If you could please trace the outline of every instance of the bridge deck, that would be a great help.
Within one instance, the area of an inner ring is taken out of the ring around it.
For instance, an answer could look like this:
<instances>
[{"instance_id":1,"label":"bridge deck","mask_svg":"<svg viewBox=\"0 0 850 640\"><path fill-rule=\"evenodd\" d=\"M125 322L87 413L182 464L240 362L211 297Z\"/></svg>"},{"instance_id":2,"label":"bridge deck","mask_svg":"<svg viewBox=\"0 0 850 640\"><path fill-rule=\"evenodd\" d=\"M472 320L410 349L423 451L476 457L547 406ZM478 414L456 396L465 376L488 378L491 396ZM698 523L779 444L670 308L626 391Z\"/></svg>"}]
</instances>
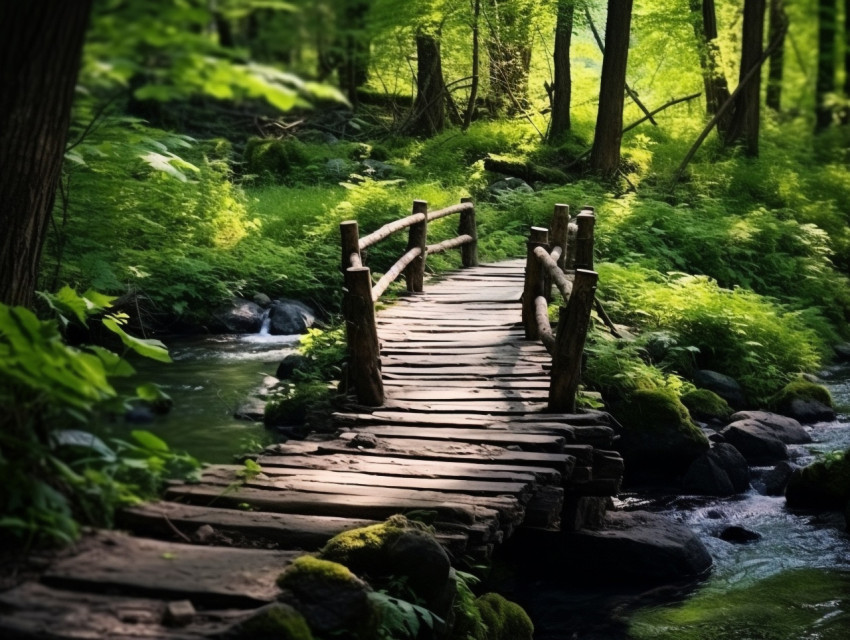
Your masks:
<instances>
[{"instance_id":1,"label":"bridge deck","mask_svg":"<svg viewBox=\"0 0 850 640\"><path fill-rule=\"evenodd\" d=\"M239 465L216 465L206 468L200 484L173 484L163 501L125 510L122 524L136 536L103 532L81 544L77 553L52 563L41 578L0 595L0 631L14 631L24 637L200 637L223 627L276 595L274 577L298 554L318 549L334 534L410 510L432 511L440 540L452 556L485 557L518 527L573 528L581 525L581 500L615 494L623 468L618 455L605 451L613 439L604 413L544 414L548 391L548 355L540 344L525 341L519 317L524 264L514 261L466 269L427 286L426 293L406 296L377 315L386 401L378 410L347 404L332 416L338 431L331 439L294 441L269 447L258 460L264 471L252 479L239 478ZM189 600L198 612L177 630L163 626L168 601Z\"/></svg>"}]
</instances>

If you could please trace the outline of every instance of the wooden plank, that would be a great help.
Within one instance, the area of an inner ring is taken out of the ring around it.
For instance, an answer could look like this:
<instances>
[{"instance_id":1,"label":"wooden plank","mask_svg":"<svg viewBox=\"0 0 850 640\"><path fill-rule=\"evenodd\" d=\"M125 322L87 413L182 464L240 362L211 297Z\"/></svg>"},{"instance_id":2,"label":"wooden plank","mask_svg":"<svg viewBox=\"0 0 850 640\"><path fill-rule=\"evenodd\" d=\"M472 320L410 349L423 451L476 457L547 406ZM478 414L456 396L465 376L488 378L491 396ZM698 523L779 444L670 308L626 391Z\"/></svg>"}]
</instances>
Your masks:
<instances>
[{"instance_id":1,"label":"wooden plank","mask_svg":"<svg viewBox=\"0 0 850 640\"><path fill-rule=\"evenodd\" d=\"M342 468L346 471L410 477L472 479L482 481L534 482L542 484L560 484L560 474L552 468L528 466L502 465L493 463L465 462L450 462L405 458L361 456L350 450L345 454L317 455L287 454L287 444L271 446L266 450L275 452L260 457L257 461L264 469L277 466L297 469L329 469Z\"/></svg>"},{"instance_id":2,"label":"wooden plank","mask_svg":"<svg viewBox=\"0 0 850 640\"><path fill-rule=\"evenodd\" d=\"M413 412L434 412L457 413L461 412L500 415L513 415L540 412L546 408L547 403L543 402L519 401L501 401L493 400L486 402L466 404L448 401L414 401L397 400L387 398L382 406L389 409L398 409Z\"/></svg>"},{"instance_id":3,"label":"wooden plank","mask_svg":"<svg viewBox=\"0 0 850 640\"><path fill-rule=\"evenodd\" d=\"M382 373L397 375L433 376L438 377L455 375L456 376L473 376L493 378L498 377L515 377L538 376L544 373L544 367L539 363L524 363L505 366L493 363L486 366L471 364L458 363L454 366L446 365L428 367L410 366L397 362L382 362Z\"/></svg>"},{"instance_id":4,"label":"wooden plank","mask_svg":"<svg viewBox=\"0 0 850 640\"><path fill-rule=\"evenodd\" d=\"M557 453L563 450L565 440L563 436L538 434L520 433L498 429L463 429L447 427L427 429L423 429L419 427L388 425L377 425L357 428L356 433L372 433L382 438L389 437L394 438L434 440L503 446L518 446L524 451L542 451ZM344 439L348 434L344 433L339 436Z\"/></svg>"},{"instance_id":5,"label":"wooden plank","mask_svg":"<svg viewBox=\"0 0 850 640\"><path fill-rule=\"evenodd\" d=\"M386 397L395 400L439 401L478 402L494 400L523 400L545 402L548 398L548 388L541 389L503 388L470 388L436 385L414 388L386 388Z\"/></svg>"},{"instance_id":6,"label":"wooden plank","mask_svg":"<svg viewBox=\"0 0 850 640\"><path fill-rule=\"evenodd\" d=\"M255 607L274 600L279 592L275 579L293 559L304 554L299 551L279 551L201 546L131 537L117 532L99 532L93 538L84 540L76 555L58 560L44 572L41 581L50 586L94 592L103 592L156 597L171 600L189 599L198 607L223 608L227 607L242 608Z\"/></svg>"},{"instance_id":7,"label":"wooden plank","mask_svg":"<svg viewBox=\"0 0 850 640\"><path fill-rule=\"evenodd\" d=\"M512 416L484 415L461 411L450 415L416 413L383 408L370 412L335 412L332 416L336 424L420 424L424 425L433 424L464 427L472 425L482 425L486 426L508 422L515 423L531 423L538 422L567 424L573 426L607 426L610 416L602 412L593 412L582 414L565 414L540 412Z\"/></svg>"},{"instance_id":8,"label":"wooden plank","mask_svg":"<svg viewBox=\"0 0 850 640\"><path fill-rule=\"evenodd\" d=\"M385 387L393 386L402 388L434 386L444 388L456 387L461 388L490 389L507 389L518 390L522 389L539 390L548 390L549 380L547 376L541 376L529 379L509 379L503 380L472 376L467 376L461 379L456 378L435 380L424 377L399 376L395 373L384 377L384 383Z\"/></svg>"}]
</instances>

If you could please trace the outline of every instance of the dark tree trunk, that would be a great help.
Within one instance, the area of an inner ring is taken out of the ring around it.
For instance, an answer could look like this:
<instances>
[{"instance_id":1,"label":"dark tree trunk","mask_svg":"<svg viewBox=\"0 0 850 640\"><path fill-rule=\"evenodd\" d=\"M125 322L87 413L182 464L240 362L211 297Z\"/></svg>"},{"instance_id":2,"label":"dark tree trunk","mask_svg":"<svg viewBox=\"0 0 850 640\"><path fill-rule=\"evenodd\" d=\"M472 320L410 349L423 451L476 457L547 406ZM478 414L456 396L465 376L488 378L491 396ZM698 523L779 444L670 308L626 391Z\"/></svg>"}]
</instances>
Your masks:
<instances>
[{"instance_id":1,"label":"dark tree trunk","mask_svg":"<svg viewBox=\"0 0 850 640\"><path fill-rule=\"evenodd\" d=\"M734 105L734 111L730 127L726 134L726 143L731 145L743 140L745 153L752 157L757 157L759 152L760 102L761 74L757 74L746 85L738 95ZM742 47L739 79L740 83L751 69L762 63L764 28L765 0L745 0L743 20Z\"/></svg>"},{"instance_id":2,"label":"dark tree trunk","mask_svg":"<svg viewBox=\"0 0 850 640\"><path fill-rule=\"evenodd\" d=\"M523 31L521 23L526 16L516 14L512 11L499 11L498 3L491 0L491 11L489 20L490 36L488 44L490 92L488 98L489 109L494 116L502 114L514 115L524 112L528 105L528 81L532 51L528 39L517 37L517 31Z\"/></svg>"},{"instance_id":3,"label":"dark tree trunk","mask_svg":"<svg viewBox=\"0 0 850 640\"><path fill-rule=\"evenodd\" d=\"M607 176L613 175L619 166L627 60L628 58L632 0L609 0L605 37L605 50L602 69L597 120L590 160L591 168Z\"/></svg>"},{"instance_id":4,"label":"dark tree trunk","mask_svg":"<svg viewBox=\"0 0 850 640\"><path fill-rule=\"evenodd\" d=\"M92 4L91 0L77 0L70 2L30 0L26 2L0 2L0 154L0 283L0 303L29 306L33 301L41 252L60 174L70 119L70 114L86 27Z\"/></svg>"},{"instance_id":5,"label":"dark tree trunk","mask_svg":"<svg viewBox=\"0 0 850 640\"><path fill-rule=\"evenodd\" d=\"M474 0L473 9L472 38L471 82L469 98L463 119L463 129L466 130L470 125L475 111L480 81L480 35L479 30L480 8L480 0Z\"/></svg>"},{"instance_id":6,"label":"dark tree trunk","mask_svg":"<svg viewBox=\"0 0 850 640\"><path fill-rule=\"evenodd\" d=\"M232 27L229 20L220 12L216 11L213 15L216 31L218 35L219 45L223 47L231 48L235 47L235 41Z\"/></svg>"},{"instance_id":7,"label":"dark tree trunk","mask_svg":"<svg viewBox=\"0 0 850 640\"><path fill-rule=\"evenodd\" d=\"M351 104L357 106L357 90L367 82L370 59L371 42L366 31L366 20L369 9L370 0L347 0L341 16L342 46L340 63L338 69L340 86L346 94Z\"/></svg>"},{"instance_id":8,"label":"dark tree trunk","mask_svg":"<svg viewBox=\"0 0 850 640\"><path fill-rule=\"evenodd\" d=\"M844 81L843 90L845 98L850 97L850 0L845 0L844 9ZM843 124L850 123L850 114L846 109L842 119Z\"/></svg>"},{"instance_id":9,"label":"dark tree trunk","mask_svg":"<svg viewBox=\"0 0 850 640\"><path fill-rule=\"evenodd\" d=\"M563 138L564 134L571 128L571 69L570 50L575 4L574 0L559 0L555 37L554 54L554 75L552 113L549 135L550 142L555 142Z\"/></svg>"},{"instance_id":10,"label":"dark tree trunk","mask_svg":"<svg viewBox=\"0 0 850 640\"><path fill-rule=\"evenodd\" d=\"M442 71L441 54L439 32L435 34L421 30L416 34L417 56L417 93L413 107L413 115L409 127L411 133L426 135L433 135L443 130L445 123L445 86Z\"/></svg>"},{"instance_id":11,"label":"dark tree trunk","mask_svg":"<svg viewBox=\"0 0 850 640\"><path fill-rule=\"evenodd\" d=\"M726 78L723 72L717 41L717 28L715 6L714 0L689 0L695 34L697 41L706 97L706 110L709 116L714 116L722 104L728 99L730 94ZM728 130L730 117L726 116L718 122L718 129L722 132Z\"/></svg>"},{"instance_id":12,"label":"dark tree trunk","mask_svg":"<svg viewBox=\"0 0 850 640\"><path fill-rule=\"evenodd\" d=\"M836 11L836 0L819 0L818 5L818 57L816 91L816 131L821 131L829 126L832 121L833 112L826 104L827 95L835 91L836 41L837 24Z\"/></svg>"},{"instance_id":13,"label":"dark tree trunk","mask_svg":"<svg viewBox=\"0 0 850 640\"><path fill-rule=\"evenodd\" d=\"M783 0L770 0L769 9L769 26L768 41L772 43L781 36L781 41L769 58L768 82L766 96L766 105L778 113L781 109L781 97L784 55L784 35L783 26L785 21Z\"/></svg>"}]
</instances>

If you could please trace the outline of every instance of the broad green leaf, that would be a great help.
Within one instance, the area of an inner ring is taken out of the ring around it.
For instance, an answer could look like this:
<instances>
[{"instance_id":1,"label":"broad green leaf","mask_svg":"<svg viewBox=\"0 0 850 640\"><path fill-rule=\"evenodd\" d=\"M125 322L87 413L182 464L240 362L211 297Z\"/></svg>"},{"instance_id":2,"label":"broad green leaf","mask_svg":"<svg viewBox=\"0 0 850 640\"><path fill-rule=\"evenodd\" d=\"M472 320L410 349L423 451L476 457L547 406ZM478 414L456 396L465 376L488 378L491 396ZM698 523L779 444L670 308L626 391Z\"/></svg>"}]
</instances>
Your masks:
<instances>
[{"instance_id":1,"label":"broad green leaf","mask_svg":"<svg viewBox=\"0 0 850 640\"><path fill-rule=\"evenodd\" d=\"M103 319L103 323L106 328L115 333L121 338L123 344L133 350L140 355L162 362L171 362L171 359L165 346L161 341L153 339L143 339L137 338L126 333L119 325L115 317L109 316Z\"/></svg>"},{"instance_id":2,"label":"broad green leaf","mask_svg":"<svg viewBox=\"0 0 850 640\"><path fill-rule=\"evenodd\" d=\"M56 447L63 446L72 446L90 449L98 454L107 461L114 461L116 458L116 454L106 443L92 433L81 430L65 429L52 431L50 435L51 440Z\"/></svg>"},{"instance_id":3,"label":"broad green leaf","mask_svg":"<svg viewBox=\"0 0 850 640\"><path fill-rule=\"evenodd\" d=\"M146 383L136 388L136 395L141 399L150 402L155 402L161 400L171 400L170 396L163 391L160 386L154 383Z\"/></svg>"},{"instance_id":4,"label":"broad green leaf","mask_svg":"<svg viewBox=\"0 0 850 640\"><path fill-rule=\"evenodd\" d=\"M101 360L108 376L127 377L134 374L135 370L130 363L117 354L105 348L95 345L86 347L90 351L96 355Z\"/></svg>"},{"instance_id":5,"label":"broad green leaf","mask_svg":"<svg viewBox=\"0 0 850 640\"><path fill-rule=\"evenodd\" d=\"M152 151L138 156L153 169L164 173L182 182L188 182L188 177L170 163L171 159L157 152Z\"/></svg>"},{"instance_id":6,"label":"broad green leaf","mask_svg":"<svg viewBox=\"0 0 850 640\"><path fill-rule=\"evenodd\" d=\"M131 437L137 441L141 446L149 450L166 453L169 452L169 447L163 440L149 431L145 430L133 430L131 433Z\"/></svg>"}]
</instances>

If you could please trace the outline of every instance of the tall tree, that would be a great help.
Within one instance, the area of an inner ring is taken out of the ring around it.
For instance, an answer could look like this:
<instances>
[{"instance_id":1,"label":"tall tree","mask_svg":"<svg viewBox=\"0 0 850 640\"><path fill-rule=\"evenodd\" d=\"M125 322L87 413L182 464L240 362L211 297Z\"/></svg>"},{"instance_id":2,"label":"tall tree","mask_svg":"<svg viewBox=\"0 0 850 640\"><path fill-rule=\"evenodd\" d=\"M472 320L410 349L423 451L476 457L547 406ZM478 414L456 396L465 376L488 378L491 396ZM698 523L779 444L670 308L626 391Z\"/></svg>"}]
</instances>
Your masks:
<instances>
[{"instance_id":1,"label":"tall tree","mask_svg":"<svg viewBox=\"0 0 850 640\"><path fill-rule=\"evenodd\" d=\"M827 104L827 96L835 91L836 39L837 26L836 7L836 0L818 0L818 53L815 114L816 118L815 127L816 131L821 131L829 126L832 121L832 111Z\"/></svg>"},{"instance_id":2,"label":"tall tree","mask_svg":"<svg viewBox=\"0 0 850 640\"><path fill-rule=\"evenodd\" d=\"M784 24L787 20L784 14L783 0L770 0L769 7L769 26L768 41L772 43L779 39L779 43L769 58L768 81L766 96L766 105L775 111L780 111L784 56Z\"/></svg>"},{"instance_id":3,"label":"tall tree","mask_svg":"<svg viewBox=\"0 0 850 640\"><path fill-rule=\"evenodd\" d=\"M605 51L602 68L597 119L593 145L591 150L590 163L591 168L610 177L617 169L619 164L627 62L633 0L609 0L605 37Z\"/></svg>"},{"instance_id":4,"label":"tall tree","mask_svg":"<svg viewBox=\"0 0 850 640\"><path fill-rule=\"evenodd\" d=\"M706 98L706 110L709 116L714 116L722 104L729 99L730 93L725 75L723 71L717 39L718 33L714 0L689 0L693 26L697 42ZM718 119L718 129L724 133L728 128L729 116Z\"/></svg>"},{"instance_id":5,"label":"tall tree","mask_svg":"<svg viewBox=\"0 0 850 640\"><path fill-rule=\"evenodd\" d=\"M530 72L532 31L535 2L528 0L490 0L490 7L486 14L490 37L487 43L489 59L489 73L490 89L488 99L489 106L494 115L502 113L515 114L523 112L527 108L528 98L528 77Z\"/></svg>"},{"instance_id":6,"label":"tall tree","mask_svg":"<svg viewBox=\"0 0 850 640\"><path fill-rule=\"evenodd\" d=\"M761 79L759 73L750 76L748 72L764 63L762 56L763 52L765 0L745 0L743 16L743 25L741 45L741 58L739 74L739 83L744 85L735 100L733 113L729 128L725 135L727 144L734 144L743 140L745 153L752 157L758 156L759 148Z\"/></svg>"},{"instance_id":7,"label":"tall tree","mask_svg":"<svg viewBox=\"0 0 850 640\"><path fill-rule=\"evenodd\" d=\"M558 141L571 127L571 91L572 87L571 72L570 50L575 8L575 0L559 0L557 8L557 16L554 51L554 74L552 104L552 115L549 133L549 140L553 142Z\"/></svg>"},{"instance_id":8,"label":"tall tree","mask_svg":"<svg viewBox=\"0 0 850 640\"><path fill-rule=\"evenodd\" d=\"M844 83L843 90L845 98L850 97L850 0L845 0L844 9ZM850 113L845 112L843 120L845 124L850 123Z\"/></svg>"},{"instance_id":9,"label":"tall tree","mask_svg":"<svg viewBox=\"0 0 850 640\"><path fill-rule=\"evenodd\" d=\"M414 101L412 118L408 127L410 132L425 135L432 135L441 131L445 126L445 113L446 89L442 70L441 47L440 41L441 27L420 26L416 33L417 61L417 93Z\"/></svg>"},{"instance_id":10,"label":"tall tree","mask_svg":"<svg viewBox=\"0 0 850 640\"><path fill-rule=\"evenodd\" d=\"M364 85L368 79L371 43L367 28L367 17L370 7L370 0L344 0L339 16L339 23L340 36L338 73L340 86L353 106L358 103L357 90Z\"/></svg>"},{"instance_id":11,"label":"tall tree","mask_svg":"<svg viewBox=\"0 0 850 640\"><path fill-rule=\"evenodd\" d=\"M0 303L31 306L33 299L42 247L54 200L64 154L72 104L86 28L93 0L62 1L58 0L29 0L25 2L0 2L0 118L0 218Z\"/></svg>"}]
</instances>

